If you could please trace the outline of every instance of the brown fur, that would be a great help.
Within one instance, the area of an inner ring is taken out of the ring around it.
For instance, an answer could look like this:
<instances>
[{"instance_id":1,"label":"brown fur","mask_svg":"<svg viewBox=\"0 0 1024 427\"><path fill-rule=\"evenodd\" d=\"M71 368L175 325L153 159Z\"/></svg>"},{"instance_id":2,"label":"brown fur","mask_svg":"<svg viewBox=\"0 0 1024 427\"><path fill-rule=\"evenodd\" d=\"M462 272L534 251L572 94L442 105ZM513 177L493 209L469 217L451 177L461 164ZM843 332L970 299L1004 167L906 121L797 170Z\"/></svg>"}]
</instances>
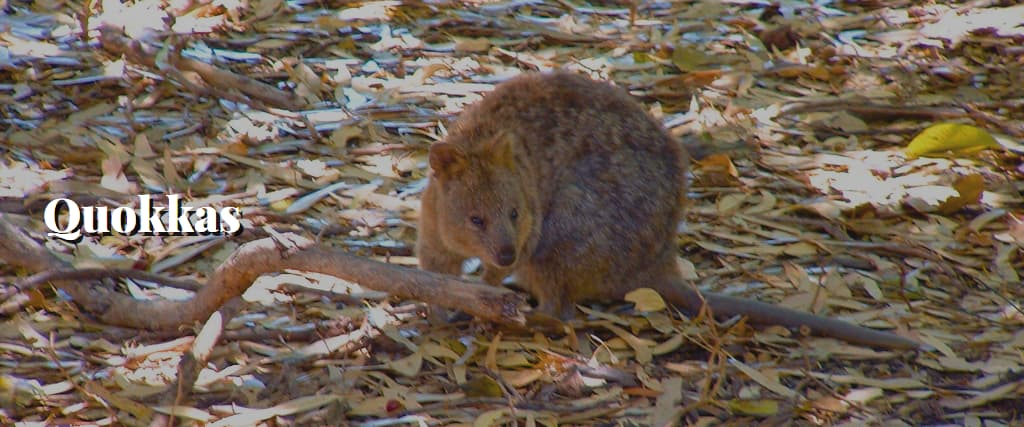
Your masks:
<instances>
[{"instance_id":1,"label":"brown fur","mask_svg":"<svg viewBox=\"0 0 1024 427\"><path fill-rule=\"evenodd\" d=\"M683 281L677 260L676 227L682 216L688 158L686 151L623 90L566 72L525 74L498 85L492 93L460 114L445 141L433 145L429 154L432 173L423 197L417 253L423 270L459 275L464 259L478 256L484 265L484 280L497 285L510 273L538 299L540 311L563 318L572 315L575 302L587 300L618 300L635 288L648 287L658 290L669 302L693 313L701 307L701 297ZM795 327L806 326L815 332L859 343L894 348L913 348L917 343L898 336L758 302L706 293L702 295L717 316L748 315L753 321Z\"/></svg>"}]
</instances>

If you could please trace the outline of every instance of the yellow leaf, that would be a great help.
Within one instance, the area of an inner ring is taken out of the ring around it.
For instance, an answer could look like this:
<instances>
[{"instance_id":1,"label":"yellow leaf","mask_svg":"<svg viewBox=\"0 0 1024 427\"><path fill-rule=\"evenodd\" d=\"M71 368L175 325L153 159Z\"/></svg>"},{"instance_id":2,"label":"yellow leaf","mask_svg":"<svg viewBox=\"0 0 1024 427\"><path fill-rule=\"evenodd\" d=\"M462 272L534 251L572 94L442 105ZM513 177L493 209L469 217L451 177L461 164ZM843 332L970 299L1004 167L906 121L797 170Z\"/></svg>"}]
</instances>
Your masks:
<instances>
[{"instance_id":1,"label":"yellow leaf","mask_svg":"<svg viewBox=\"0 0 1024 427\"><path fill-rule=\"evenodd\" d=\"M775 415L778 413L779 406L777 401L773 400L732 400L727 402L727 406L732 412L747 415L760 416L765 417Z\"/></svg>"},{"instance_id":2,"label":"yellow leaf","mask_svg":"<svg viewBox=\"0 0 1024 427\"><path fill-rule=\"evenodd\" d=\"M288 199L280 199L271 203L269 206L271 209L280 212L286 211L291 204L292 204L292 200Z\"/></svg>"},{"instance_id":3,"label":"yellow leaf","mask_svg":"<svg viewBox=\"0 0 1024 427\"><path fill-rule=\"evenodd\" d=\"M630 333L624 329L616 326L608 324L604 326L614 333L634 350L636 360L641 363L649 363L652 359L651 349L658 344L650 340L638 337Z\"/></svg>"},{"instance_id":4,"label":"yellow leaf","mask_svg":"<svg viewBox=\"0 0 1024 427\"><path fill-rule=\"evenodd\" d=\"M986 130L970 125L955 123L940 123L925 129L912 140L905 149L905 154L910 158L931 155L936 155L951 151L957 154L970 154L988 148L1000 147L997 142Z\"/></svg>"},{"instance_id":5,"label":"yellow leaf","mask_svg":"<svg viewBox=\"0 0 1024 427\"><path fill-rule=\"evenodd\" d=\"M174 417L204 422L208 422L212 418L211 414L203 410L197 408L185 406L158 406L151 408L155 411L161 413L176 416Z\"/></svg>"},{"instance_id":6,"label":"yellow leaf","mask_svg":"<svg viewBox=\"0 0 1024 427\"><path fill-rule=\"evenodd\" d=\"M832 74L832 70L828 68L821 66L816 66L814 67L809 67L802 69L803 73L808 76L815 79L823 81L827 81L831 78Z\"/></svg>"},{"instance_id":7,"label":"yellow leaf","mask_svg":"<svg viewBox=\"0 0 1024 427\"><path fill-rule=\"evenodd\" d=\"M499 332L492 340L485 354L484 365L486 367L490 370L495 372L498 370L497 363L497 354L498 348L501 342L501 332Z\"/></svg>"},{"instance_id":8,"label":"yellow leaf","mask_svg":"<svg viewBox=\"0 0 1024 427\"><path fill-rule=\"evenodd\" d=\"M421 352L417 351L409 356L401 359L388 362L388 367L400 375L408 377L414 376L420 371L423 360L423 356Z\"/></svg>"},{"instance_id":9,"label":"yellow leaf","mask_svg":"<svg viewBox=\"0 0 1024 427\"><path fill-rule=\"evenodd\" d=\"M818 247L812 244L805 242L798 242L785 246L783 252L786 254L797 257L817 255L818 251Z\"/></svg>"},{"instance_id":10,"label":"yellow leaf","mask_svg":"<svg viewBox=\"0 0 1024 427\"><path fill-rule=\"evenodd\" d=\"M505 371L501 371L502 377L510 387L523 387L543 377L544 373L541 369L526 369L525 370Z\"/></svg>"},{"instance_id":11,"label":"yellow leaf","mask_svg":"<svg viewBox=\"0 0 1024 427\"><path fill-rule=\"evenodd\" d=\"M508 414L509 410L507 408L503 408L485 412L479 415L473 422L473 427L488 427L500 425L503 418Z\"/></svg>"},{"instance_id":12,"label":"yellow leaf","mask_svg":"<svg viewBox=\"0 0 1024 427\"><path fill-rule=\"evenodd\" d=\"M154 408L119 394L114 394L96 382L89 381L84 384L86 390L100 398L112 407L126 411L136 417L145 419L152 418ZM10 398L9 403L24 403L23 399L29 396L35 396L39 393L44 393L34 380L22 380L14 377L0 376L0 391ZM202 422L209 422L211 415L199 409L183 406L170 406L164 408L164 413L173 413ZM0 398L0 403L5 403L3 398Z\"/></svg>"},{"instance_id":13,"label":"yellow leaf","mask_svg":"<svg viewBox=\"0 0 1024 427\"><path fill-rule=\"evenodd\" d=\"M726 216L727 217L738 211L740 206L744 203L748 196L742 193L737 193L735 194L729 194L722 197L716 202L716 207L720 215Z\"/></svg>"},{"instance_id":14,"label":"yellow leaf","mask_svg":"<svg viewBox=\"0 0 1024 427\"><path fill-rule=\"evenodd\" d=\"M497 361L498 366L506 368L519 367L527 367L532 365L525 355L521 353L510 353L512 354L507 354L499 358Z\"/></svg>"},{"instance_id":15,"label":"yellow leaf","mask_svg":"<svg viewBox=\"0 0 1024 427\"><path fill-rule=\"evenodd\" d=\"M675 334L667 340L656 345L652 350L652 355L661 355L670 353L676 350L683 344L685 335L681 334Z\"/></svg>"},{"instance_id":16,"label":"yellow leaf","mask_svg":"<svg viewBox=\"0 0 1024 427\"><path fill-rule=\"evenodd\" d=\"M367 399L356 404L354 406L348 413L349 415L356 416L380 416L387 413L387 408L388 402L393 398L382 396Z\"/></svg>"},{"instance_id":17,"label":"yellow leaf","mask_svg":"<svg viewBox=\"0 0 1024 427\"><path fill-rule=\"evenodd\" d=\"M446 358L451 360L455 360L459 359L460 355L450 348L429 342L422 345L421 346L426 356L440 358ZM455 345L461 345L456 340ZM462 349L464 352L464 347Z\"/></svg>"},{"instance_id":18,"label":"yellow leaf","mask_svg":"<svg viewBox=\"0 0 1024 427\"><path fill-rule=\"evenodd\" d=\"M958 410L981 406L991 402L1007 399L1019 399L1019 391L1020 381L1005 384L983 392L970 398L947 398L940 402L941 405L948 408Z\"/></svg>"},{"instance_id":19,"label":"yellow leaf","mask_svg":"<svg viewBox=\"0 0 1024 427\"><path fill-rule=\"evenodd\" d=\"M694 170L699 173L694 177L701 185L712 186L721 186L734 187L739 185L738 171L729 157L723 154L712 154L701 160L694 162Z\"/></svg>"},{"instance_id":20,"label":"yellow leaf","mask_svg":"<svg viewBox=\"0 0 1024 427\"><path fill-rule=\"evenodd\" d=\"M490 49L491 43L489 39L484 37L479 38L457 39L454 48L456 52L463 53L485 53Z\"/></svg>"},{"instance_id":21,"label":"yellow leaf","mask_svg":"<svg viewBox=\"0 0 1024 427\"><path fill-rule=\"evenodd\" d=\"M761 199L758 204L743 211L745 215L753 215L765 213L771 210L776 206L777 200L773 194L762 190L761 193Z\"/></svg>"},{"instance_id":22,"label":"yellow leaf","mask_svg":"<svg viewBox=\"0 0 1024 427\"><path fill-rule=\"evenodd\" d=\"M671 60L681 71L686 72L695 71L702 65L708 62L708 57L703 51L694 47L686 47L680 46L673 51Z\"/></svg>"},{"instance_id":23,"label":"yellow leaf","mask_svg":"<svg viewBox=\"0 0 1024 427\"><path fill-rule=\"evenodd\" d=\"M763 387L783 397L791 398L797 395L796 392L780 383L776 377L765 374L758 370L735 359L729 359L729 363L738 369Z\"/></svg>"},{"instance_id":24,"label":"yellow leaf","mask_svg":"<svg viewBox=\"0 0 1024 427\"><path fill-rule=\"evenodd\" d=\"M662 297L655 291L649 288L640 288L626 294L624 298L626 301L634 303L636 311L651 312L655 312L660 311L666 308L666 304Z\"/></svg>"},{"instance_id":25,"label":"yellow leaf","mask_svg":"<svg viewBox=\"0 0 1024 427\"><path fill-rule=\"evenodd\" d=\"M480 374L474 377L460 386L465 393L467 397L503 397L503 392L501 386L492 378L489 376Z\"/></svg>"},{"instance_id":26,"label":"yellow leaf","mask_svg":"<svg viewBox=\"0 0 1024 427\"><path fill-rule=\"evenodd\" d=\"M953 184L953 188L960 194L958 196L950 197L940 204L938 209L940 213L946 214L950 214L959 210L968 205L978 202L984 190L984 178L979 174L972 174L963 177Z\"/></svg>"}]
</instances>

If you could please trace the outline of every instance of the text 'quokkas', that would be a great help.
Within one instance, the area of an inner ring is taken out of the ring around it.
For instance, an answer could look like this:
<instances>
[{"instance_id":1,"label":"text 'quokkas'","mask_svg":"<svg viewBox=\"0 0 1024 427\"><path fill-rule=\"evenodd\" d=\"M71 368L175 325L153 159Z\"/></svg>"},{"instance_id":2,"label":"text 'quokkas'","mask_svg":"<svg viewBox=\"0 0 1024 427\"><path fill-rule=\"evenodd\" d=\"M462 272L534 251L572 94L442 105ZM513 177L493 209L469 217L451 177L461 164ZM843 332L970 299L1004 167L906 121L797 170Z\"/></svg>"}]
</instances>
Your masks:
<instances>
[{"instance_id":1,"label":"text 'quokkas'","mask_svg":"<svg viewBox=\"0 0 1024 427\"><path fill-rule=\"evenodd\" d=\"M147 234L181 235L194 234L239 234L242 230L241 209L237 207L222 207L218 209L210 206L197 207L185 206L179 194L166 195L167 206L156 206L152 195L138 195L139 203L137 209L126 206L117 207L99 206L81 206L73 200L65 198L55 199L48 203L44 211L44 223L50 231L47 236L71 242L77 242L85 235L106 235L114 232L124 235Z\"/></svg>"}]
</instances>

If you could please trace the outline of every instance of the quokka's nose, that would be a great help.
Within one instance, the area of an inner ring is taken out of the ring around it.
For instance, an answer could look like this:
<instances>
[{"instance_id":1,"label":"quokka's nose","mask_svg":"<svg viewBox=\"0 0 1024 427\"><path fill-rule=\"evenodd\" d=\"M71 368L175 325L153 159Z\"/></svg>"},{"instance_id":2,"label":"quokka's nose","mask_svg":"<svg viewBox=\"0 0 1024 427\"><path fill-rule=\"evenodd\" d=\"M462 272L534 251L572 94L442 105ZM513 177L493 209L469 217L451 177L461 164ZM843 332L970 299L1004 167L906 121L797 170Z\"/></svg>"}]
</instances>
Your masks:
<instances>
[{"instance_id":1,"label":"quokka's nose","mask_svg":"<svg viewBox=\"0 0 1024 427\"><path fill-rule=\"evenodd\" d=\"M507 247L501 248L497 256L497 261L499 265L504 267L511 266L516 260L516 252L514 247Z\"/></svg>"}]
</instances>

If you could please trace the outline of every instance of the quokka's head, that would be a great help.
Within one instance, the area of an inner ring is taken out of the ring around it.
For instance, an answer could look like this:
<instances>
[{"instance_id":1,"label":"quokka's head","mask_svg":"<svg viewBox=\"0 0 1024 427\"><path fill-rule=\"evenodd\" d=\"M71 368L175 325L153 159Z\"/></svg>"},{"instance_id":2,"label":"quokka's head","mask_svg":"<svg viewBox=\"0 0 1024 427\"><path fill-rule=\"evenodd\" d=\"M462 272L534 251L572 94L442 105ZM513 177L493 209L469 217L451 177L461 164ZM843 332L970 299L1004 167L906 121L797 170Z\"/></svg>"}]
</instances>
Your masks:
<instances>
[{"instance_id":1,"label":"quokka's head","mask_svg":"<svg viewBox=\"0 0 1024 427\"><path fill-rule=\"evenodd\" d=\"M521 159L517 157L517 145L510 134L501 134L472 145L471 150L450 140L430 146L429 160L432 171L432 185L437 185L439 197L437 209L439 228L446 243L466 254L478 257L486 264L502 267L512 267L524 257L524 249L535 221L536 198L530 196L534 190L523 180Z\"/></svg>"}]
</instances>

